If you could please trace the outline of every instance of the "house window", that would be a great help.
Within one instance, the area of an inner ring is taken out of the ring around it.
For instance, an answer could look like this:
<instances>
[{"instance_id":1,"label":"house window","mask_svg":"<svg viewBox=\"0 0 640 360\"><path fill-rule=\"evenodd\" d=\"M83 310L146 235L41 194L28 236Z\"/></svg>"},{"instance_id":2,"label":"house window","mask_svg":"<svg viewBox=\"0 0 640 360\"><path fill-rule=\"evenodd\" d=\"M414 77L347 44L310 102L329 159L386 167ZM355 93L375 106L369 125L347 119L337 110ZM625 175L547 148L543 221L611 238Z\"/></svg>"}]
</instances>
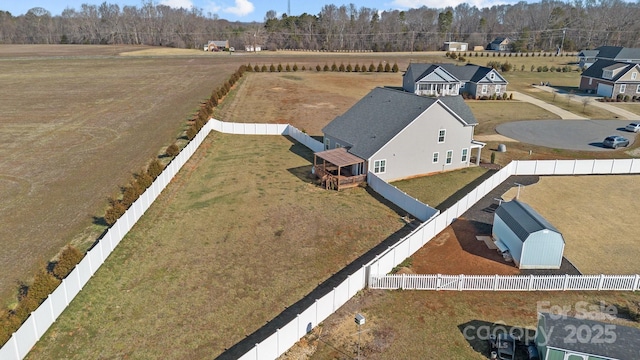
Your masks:
<instances>
[{"instance_id":1,"label":"house window","mask_svg":"<svg viewBox=\"0 0 640 360\"><path fill-rule=\"evenodd\" d=\"M498 94L501 92L501 85L495 85L495 93Z\"/></svg>"},{"instance_id":2,"label":"house window","mask_svg":"<svg viewBox=\"0 0 640 360\"><path fill-rule=\"evenodd\" d=\"M330 139L326 138L324 140L324 149L327 150L329 149L330 143Z\"/></svg>"},{"instance_id":3,"label":"house window","mask_svg":"<svg viewBox=\"0 0 640 360\"><path fill-rule=\"evenodd\" d=\"M636 93L640 93L640 85L638 85L636 91Z\"/></svg>"},{"instance_id":4,"label":"house window","mask_svg":"<svg viewBox=\"0 0 640 360\"><path fill-rule=\"evenodd\" d=\"M612 79L613 75L613 71L611 70L603 70L603 78L608 79Z\"/></svg>"},{"instance_id":5,"label":"house window","mask_svg":"<svg viewBox=\"0 0 640 360\"><path fill-rule=\"evenodd\" d=\"M495 72L494 74L493 72L489 74L489 76L490 80L494 80L495 78Z\"/></svg>"},{"instance_id":6,"label":"house window","mask_svg":"<svg viewBox=\"0 0 640 360\"><path fill-rule=\"evenodd\" d=\"M589 85L592 85L592 80L594 79L590 78L589 79Z\"/></svg>"},{"instance_id":7,"label":"house window","mask_svg":"<svg viewBox=\"0 0 640 360\"><path fill-rule=\"evenodd\" d=\"M626 84L621 84L620 87L620 91L618 92L623 93L626 91Z\"/></svg>"},{"instance_id":8,"label":"house window","mask_svg":"<svg viewBox=\"0 0 640 360\"><path fill-rule=\"evenodd\" d=\"M632 72L631 77L632 80L636 80L637 76L637 72Z\"/></svg>"},{"instance_id":9,"label":"house window","mask_svg":"<svg viewBox=\"0 0 640 360\"><path fill-rule=\"evenodd\" d=\"M481 93L484 94L488 93L487 92L487 85L482 85Z\"/></svg>"},{"instance_id":10,"label":"house window","mask_svg":"<svg viewBox=\"0 0 640 360\"><path fill-rule=\"evenodd\" d=\"M438 143L444 143L445 141L445 139L446 129L440 129L439 132L438 139Z\"/></svg>"},{"instance_id":11,"label":"house window","mask_svg":"<svg viewBox=\"0 0 640 360\"><path fill-rule=\"evenodd\" d=\"M439 159L439 152L434 152L433 155L432 162L434 163L438 163Z\"/></svg>"},{"instance_id":12,"label":"house window","mask_svg":"<svg viewBox=\"0 0 640 360\"><path fill-rule=\"evenodd\" d=\"M461 162L466 163L468 159L468 150L469 149L466 148L462 149L461 158Z\"/></svg>"},{"instance_id":13,"label":"house window","mask_svg":"<svg viewBox=\"0 0 640 360\"><path fill-rule=\"evenodd\" d=\"M453 152L454 151L450 150L446 152L446 164L449 165L452 163Z\"/></svg>"},{"instance_id":14,"label":"house window","mask_svg":"<svg viewBox=\"0 0 640 360\"><path fill-rule=\"evenodd\" d=\"M374 161L374 173L377 174L381 173L385 173L386 169L386 160L378 160Z\"/></svg>"}]
</instances>

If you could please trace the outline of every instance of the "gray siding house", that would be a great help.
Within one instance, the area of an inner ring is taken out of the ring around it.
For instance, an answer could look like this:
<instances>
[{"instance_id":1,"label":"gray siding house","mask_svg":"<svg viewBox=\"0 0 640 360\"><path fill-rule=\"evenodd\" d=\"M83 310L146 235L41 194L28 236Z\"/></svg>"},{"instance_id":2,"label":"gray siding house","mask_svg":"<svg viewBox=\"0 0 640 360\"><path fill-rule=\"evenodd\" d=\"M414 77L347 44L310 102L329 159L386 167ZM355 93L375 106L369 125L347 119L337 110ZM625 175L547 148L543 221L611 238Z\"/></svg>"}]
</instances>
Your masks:
<instances>
[{"instance_id":1,"label":"gray siding house","mask_svg":"<svg viewBox=\"0 0 640 360\"><path fill-rule=\"evenodd\" d=\"M481 149L485 144L473 140L474 128L477 122L470 109L459 95L437 98L424 97L398 90L378 87L374 89L350 109L323 128L325 149L345 148L346 152L363 160L364 168L386 181L390 181L466 167L470 165L472 150L477 149L476 163L479 163ZM354 173L367 173L355 168ZM322 153L315 153L321 157Z\"/></svg>"},{"instance_id":2,"label":"gray siding house","mask_svg":"<svg viewBox=\"0 0 640 360\"><path fill-rule=\"evenodd\" d=\"M497 244L501 242L509 251L519 269L559 269L562 263L563 253L565 243L561 233L530 206L517 200L503 202L495 211L492 234Z\"/></svg>"},{"instance_id":3,"label":"gray siding house","mask_svg":"<svg viewBox=\"0 0 640 360\"><path fill-rule=\"evenodd\" d=\"M469 64L463 66L447 63L436 64L420 63L413 63L408 66L406 71L403 75L403 88L405 91L412 92L418 95L435 96L445 96L467 94L475 98L484 96L489 97L493 95L502 96L507 90L508 82L497 70L487 67Z\"/></svg>"},{"instance_id":4,"label":"gray siding house","mask_svg":"<svg viewBox=\"0 0 640 360\"><path fill-rule=\"evenodd\" d=\"M620 94L630 96L640 96L640 76L637 75L640 73L640 64L619 62L610 60L598 60L582 73L579 89L591 93L595 93L601 96L614 98Z\"/></svg>"}]
</instances>

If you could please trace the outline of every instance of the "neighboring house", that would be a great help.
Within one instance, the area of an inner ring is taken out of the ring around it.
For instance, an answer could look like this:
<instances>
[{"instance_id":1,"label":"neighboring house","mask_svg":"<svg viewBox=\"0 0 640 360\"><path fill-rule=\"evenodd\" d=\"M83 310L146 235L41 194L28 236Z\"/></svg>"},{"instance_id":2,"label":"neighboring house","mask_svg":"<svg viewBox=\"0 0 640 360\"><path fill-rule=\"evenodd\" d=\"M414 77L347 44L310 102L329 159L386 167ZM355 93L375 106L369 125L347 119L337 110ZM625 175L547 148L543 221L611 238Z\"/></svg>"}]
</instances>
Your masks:
<instances>
[{"instance_id":1,"label":"neighboring house","mask_svg":"<svg viewBox=\"0 0 640 360\"><path fill-rule=\"evenodd\" d=\"M539 313L535 342L541 359L542 360L635 360L640 358L640 329L636 328L586 319L580 319L560 314Z\"/></svg>"},{"instance_id":2,"label":"neighboring house","mask_svg":"<svg viewBox=\"0 0 640 360\"><path fill-rule=\"evenodd\" d=\"M496 70L488 67L469 64L463 66L459 66L454 64L435 64L411 63L403 75L403 88L405 91L412 92L418 95L433 96L453 96L466 93L473 97L480 97L485 96L490 97L494 94L502 96L507 90L508 81Z\"/></svg>"},{"instance_id":3,"label":"neighboring house","mask_svg":"<svg viewBox=\"0 0 640 360\"><path fill-rule=\"evenodd\" d=\"M487 48L488 50L501 51L511 51L512 49L512 40L507 37L497 37L489 44Z\"/></svg>"},{"instance_id":4,"label":"neighboring house","mask_svg":"<svg viewBox=\"0 0 640 360\"><path fill-rule=\"evenodd\" d=\"M595 93L601 96L615 98L619 94L631 96L640 96L640 65L635 63L627 63L608 60L598 60L582 73L579 89L586 92Z\"/></svg>"},{"instance_id":5,"label":"neighboring house","mask_svg":"<svg viewBox=\"0 0 640 360\"><path fill-rule=\"evenodd\" d=\"M597 50L583 50L578 53L577 57L578 57L579 66L581 69L585 69L592 65L596 60L596 56L597 56L599 51Z\"/></svg>"},{"instance_id":6,"label":"neighboring house","mask_svg":"<svg viewBox=\"0 0 640 360\"><path fill-rule=\"evenodd\" d=\"M640 63L640 48L631 48L612 46L600 46L593 51L598 51L595 59L604 60L610 60L619 62L623 62Z\"/></svg>"},{"instance_id":7,"label":"neighboring house","mask_svg":"<svg viewBox=\"0 0 640 360\"><path fill-rule=\"evenodd\" d=\"M342 115L336 118L323 128L325 147L326 151L315 153L314 170L318 177L334 179L339 175L338 183L349 184L348 177L366 175L368 170L387 182L432 173L452 170L469 166L471 159L471 152L476 149L476 164L479 163L481 149L485 144L473 140L473 133L477 122L470 109L460 96L456 96L436 98L424 97L398 90L378 87L373 90Z\"/></svg>"},{"instance_id":8,"label":"neighboring house","mask_svg":"<svg viewBox=\"0 0 640 360\"><path fill-rule=\"evenodd\" d=\"M229 42L228 40L220 41L214 40L212 41L208 41L207 45L204 46L204 51L224 51L225 49L229 49Z\"/></svg>"},{"instance_id":9,"label":"neighboring house","mask_svg":"<svg viewBox=\"0 0 640 360\"><path fill-rule=\"evenodd\" d=\"M446 51L467 51L468 49L468 43L462 42L444 42L443 46L443 50Z\"/></svg>"},{"instance_id":10,"label":"neighboring house","mask_svg":"<svg viewBox=\"0 0 640 360\"><path fill-rule=\"evenodd\" d=\"M508 250L516 265L521 269L559 269L561 265L565 243L561 233L550 223L528 205L517 200L513 200L508 202L504 202L495 210L492 234L498 248L502 251Z\"/></svg>"},{"instance_id":11,"label":"neighboring house","mask_svg":"<svg viewBox=\"0 0 640 360\"><path fill-rule=\"evenodd\" d=\"M260 45L255 45L255 48L254 45L245 45L245 51L250 52L258 52L262 50L262 46Z\"/></svg>"}]
</instances>

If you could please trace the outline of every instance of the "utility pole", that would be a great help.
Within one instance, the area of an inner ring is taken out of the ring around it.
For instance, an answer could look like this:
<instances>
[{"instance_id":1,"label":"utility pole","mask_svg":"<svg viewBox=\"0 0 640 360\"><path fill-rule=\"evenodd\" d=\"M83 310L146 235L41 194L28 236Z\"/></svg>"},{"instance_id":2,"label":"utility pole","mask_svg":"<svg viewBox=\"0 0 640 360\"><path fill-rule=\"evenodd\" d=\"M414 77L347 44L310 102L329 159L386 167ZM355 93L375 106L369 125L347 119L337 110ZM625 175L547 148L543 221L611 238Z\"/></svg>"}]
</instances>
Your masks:
<instances>
[{"instance_id":1,"label":"utility pole","mask_svg":"<svg viewBox=\"0 0 640 360\"><path fill-rule=\"evenodd\" d=\"M560 53L563 53L563 46L565 38L566 28L563 28L563 33L560 49Z\"/></svg>"}]
</instances>

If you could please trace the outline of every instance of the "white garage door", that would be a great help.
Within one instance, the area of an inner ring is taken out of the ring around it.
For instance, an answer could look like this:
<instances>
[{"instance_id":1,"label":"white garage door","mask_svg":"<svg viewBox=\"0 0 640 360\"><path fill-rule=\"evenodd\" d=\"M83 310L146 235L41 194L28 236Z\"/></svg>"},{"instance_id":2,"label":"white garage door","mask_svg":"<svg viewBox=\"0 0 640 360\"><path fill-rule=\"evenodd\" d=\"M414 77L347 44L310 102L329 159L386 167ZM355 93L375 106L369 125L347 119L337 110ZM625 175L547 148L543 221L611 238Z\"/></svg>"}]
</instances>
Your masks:
<instances>
[{"instance_id":1,"label":"white garage door","mask_svg":"<svg viewBox=\"0 0 640 360\"><path fill-rule=\"evenodd\" d=\"M597 93L598 95L606 97L612 97L613 90L613 86L600 83L599 85L598 83Z\"/></svg>"}]
</instances>

